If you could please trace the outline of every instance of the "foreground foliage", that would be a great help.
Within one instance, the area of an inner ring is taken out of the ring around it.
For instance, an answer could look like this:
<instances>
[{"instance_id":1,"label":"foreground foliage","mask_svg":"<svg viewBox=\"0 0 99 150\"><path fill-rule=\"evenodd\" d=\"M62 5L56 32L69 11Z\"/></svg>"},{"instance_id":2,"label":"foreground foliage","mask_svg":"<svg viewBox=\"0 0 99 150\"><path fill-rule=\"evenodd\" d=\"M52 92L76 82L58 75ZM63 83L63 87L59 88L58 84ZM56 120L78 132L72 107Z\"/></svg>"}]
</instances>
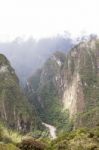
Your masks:
<instances>
[{"instance_id":1,"label":"foreground foliage","mask_svg":"<svg viewBox=\"0 0 99 150\"><path fill-rule=\"evenodd\" d=\"M20 149L12 144L0 144L0 150L20 150Z\"/></svg>"},{"instance_id":2,"label":"foreground foliage","mask_svg":"<svg viewBox=\"0 0 99 150\"><path fill-rule=\"evenodd\" d=\"M69 133L65 133L57 138L56 140L52 141L48 149L49 150L99 150L99 127L96 128L91 130L90 130L86 128L79 129L75 131L73 131Z\"/></svg>"},{"instance_id":3,"label":"foreground foliage","mask_svg":"<svg viewBox=\"0 0 99 150\"><path fill-rule=\"evenodd\" d=\"M9 130L5 128L1 125L0 128L0 150L99 150L99 126L96 126L98 127L92 129L86 128L81 128L74 131L61 133L60 134L55 140L50 140L50 139L46 137L44 138L43 136L37 139L32 138L34 137L20 135L19 133Z\"/></svg>"},{"instance_id":4,"label":"foreground foliage","mask_svg":"<svg viewBox=\"0 0 99 150\"><path fill-rule=\"evenodd\" d=\"M22 150L44 150L46 147L46 145L39 141L37 141L33 139L25 139L27 140L23 140L22 143L18 144L18 147Z\"/></svg>"}]
</instances>

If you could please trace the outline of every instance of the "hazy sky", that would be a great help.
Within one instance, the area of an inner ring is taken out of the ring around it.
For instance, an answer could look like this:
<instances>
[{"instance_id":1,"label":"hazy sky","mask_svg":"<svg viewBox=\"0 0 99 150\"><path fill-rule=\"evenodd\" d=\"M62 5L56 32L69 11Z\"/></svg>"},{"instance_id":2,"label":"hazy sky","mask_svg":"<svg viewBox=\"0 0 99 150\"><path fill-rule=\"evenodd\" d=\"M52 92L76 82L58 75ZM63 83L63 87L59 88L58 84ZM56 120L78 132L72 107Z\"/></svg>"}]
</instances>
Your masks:
<instances>
[{"instance_id":1,"label":"hazy sky","mask_svg":"<svg viewBox=\"0 0 99 150\"><path fill-rule=\"evenodd\" d=\"M95 33L99 34L99 0L0 0L0 40L4 41L5 40L12 40L18 36L25 37L33 36L34 38L38 39L44 37L53 36L59 33L63 33L64 31L68 31L74 36L76 36L82 33L84 34L85 32L90 33Z\"/></svg>"}]
</instances>

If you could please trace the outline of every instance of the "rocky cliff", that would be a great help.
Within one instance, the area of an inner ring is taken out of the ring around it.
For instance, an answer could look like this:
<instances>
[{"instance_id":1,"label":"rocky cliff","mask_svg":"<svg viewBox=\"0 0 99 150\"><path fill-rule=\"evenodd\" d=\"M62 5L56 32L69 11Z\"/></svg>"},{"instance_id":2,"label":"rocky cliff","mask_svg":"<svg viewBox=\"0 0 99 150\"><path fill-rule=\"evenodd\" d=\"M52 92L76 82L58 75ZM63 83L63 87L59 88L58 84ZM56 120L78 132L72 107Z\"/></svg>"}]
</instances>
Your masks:
<instances>
[{"instance_id":1,"label":"rocky cliff","mask_svg":"<svg viewBox=\"0 0 99 150\"><path fill-rule=\"evenodd\" d=\"M59 127L63 127L64 125L68 126L69 120L73 120L73 124L75 124L75 127L87 126L90 127L94 126L98 124L99 116L99 40L89 40L91 41L86 41L79 44L73 48L69 52L68 54L63 53L59 52L54 53L51 58L49 58L42 69L37 71L28 81L28 95L30 96L30 100L34 103L37 109L39 114L43 121L46 121L58 126Z\"/></svg>"},{"instance_id":2,"label":"rocky cliff","mask_svg":"<svg viewBox=\"0 0 99 150\"><path fill-rule=\"evenodd\" d=\"M11 66L9 62L6 58L6 57L1 54L0 55L0 121L8 127L12 129L16 129L25 132L29 131L37 126L37 115L35 111L30 105L27 100L27 99L24 95L21 89L20 90L19 82L14 70Z\"/></svg>"}]
</instances>

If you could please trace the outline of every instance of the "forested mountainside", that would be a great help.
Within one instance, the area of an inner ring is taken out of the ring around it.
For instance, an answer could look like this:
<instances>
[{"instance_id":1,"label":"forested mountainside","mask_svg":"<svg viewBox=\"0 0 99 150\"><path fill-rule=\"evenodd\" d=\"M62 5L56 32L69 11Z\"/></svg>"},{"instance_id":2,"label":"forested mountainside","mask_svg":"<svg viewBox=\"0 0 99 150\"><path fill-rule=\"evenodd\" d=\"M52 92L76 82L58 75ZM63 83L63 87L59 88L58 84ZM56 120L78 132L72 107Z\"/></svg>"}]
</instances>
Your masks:
<instances>
[{"instance_id":1,"label":"forested mountainside","mask_svg":"<svg viewBox=\"0 0 99 150\"><path fill-rule=\"evenodd\" d=\"M0 122L3 123L6 127L17 130L18 131L27 132L36 127L40 125L40 123L35 110L28 102L27 98L24 95L22 91L19 86L19 81L16 75L14 70L11 66L9 62L5 56L1 54L0 55Z\"/></svg>"},{"instance_id":2,"label":"forested mountainside","mask_svg":"<svg viewBox=\"0 0 99 150\"><path fill-rule=\"evenodd\" d=\"M95 40L86 41L79 44L70 50L67 54L58 51L53 54L45 63L43 67L35 72L28 80L25 90L27 98L23 93L19 85L19 81L16 75L14 70L7 59L4 55L0 54L0 149L7 150L71 150L99 150L99 39ZM55 139L53 140L50 139L49 133L43 125L49 126L51 127L55 126L54 131L56 131Z\"/></svg>"},{"instance_id":3,"label":"forested mountainside","mask_svg":"<svg viewBox=\"0 0 99 150\"><path fill-rule=\"evenodd\" d=\"M57 52L52 55L46 62L43 67L34 74L28 81L27 87L30 100L35 106L42 120L52 124L56 126L58 129L67 130L73 128L84 127L93 127L99 124L99 40L93 39L93 40L82 42L73 48L66 54L61 52Z\"/></svg>"}]
</instances>

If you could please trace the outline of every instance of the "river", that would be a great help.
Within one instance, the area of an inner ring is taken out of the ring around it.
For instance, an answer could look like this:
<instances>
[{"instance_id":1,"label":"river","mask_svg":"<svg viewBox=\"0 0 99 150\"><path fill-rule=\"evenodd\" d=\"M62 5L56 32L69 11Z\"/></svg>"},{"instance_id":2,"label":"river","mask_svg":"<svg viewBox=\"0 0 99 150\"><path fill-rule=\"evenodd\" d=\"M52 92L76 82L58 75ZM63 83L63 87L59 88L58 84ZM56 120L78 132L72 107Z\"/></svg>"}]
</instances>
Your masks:
<instances>
[{"instance_id":1,"label":"river","mask_svg":"<svg viewBox=\"0 0 99 150\"><path fill-rule=\"evenodd\" d=\"M49 129L50 135L52 139L53 139L57 138L56 133L56 128L53 126L43 122L42 123L45 127Z\"/></svg>"}]
</instances>

